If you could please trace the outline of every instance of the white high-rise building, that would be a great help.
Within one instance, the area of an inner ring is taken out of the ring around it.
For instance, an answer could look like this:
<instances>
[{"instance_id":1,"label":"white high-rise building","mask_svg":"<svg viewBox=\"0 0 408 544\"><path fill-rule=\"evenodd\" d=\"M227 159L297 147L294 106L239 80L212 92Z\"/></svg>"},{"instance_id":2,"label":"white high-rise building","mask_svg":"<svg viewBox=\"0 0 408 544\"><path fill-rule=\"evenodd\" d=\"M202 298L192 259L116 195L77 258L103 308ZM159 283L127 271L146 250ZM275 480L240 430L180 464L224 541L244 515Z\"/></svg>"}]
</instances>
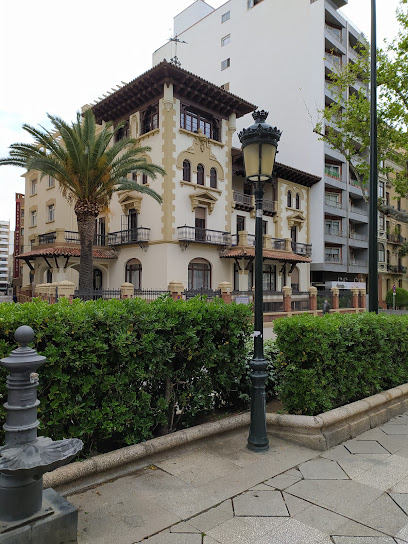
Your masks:
<instances>
[{"instance_id":1,"label":"white high-rise building","mask_svg":"<svg viewBox=\"0 0 408 544\"><path fill-rule=\"evenodd\" d=\"M7 289L9 284L9 258L10 226L10 222L0 220L0 293L7 293Z\"/></svg>"},{"instance_id":2,"label":"white high-rise building","mask_svg":"<svg viewBox=\"0 0 408 544\"><path fill-rule=\"evenodd\" d=\"M352 62L358 54L358 45L365 39L338 9L347 4L347 0L229 0L216 10L202 0L197 0L174 18L174 38L153 54L153 65L165 59L179 61L184 69L189 70L270 112L268 122L283 130L277 161L320 176L323 180L312 187L310 225L313 250L311 269L312 282L365 280L368 269L368 208L359 189L355 185L344 156L321 141L313 131L318 111L334 99L329 87L329 73L340 64ZM253 123L249 114L237 120L237 131ZM363 84L359 82L345 93L345 99L359 87ZM236 132L233 145L240 147Z\"/></svg>"}]
</instances>

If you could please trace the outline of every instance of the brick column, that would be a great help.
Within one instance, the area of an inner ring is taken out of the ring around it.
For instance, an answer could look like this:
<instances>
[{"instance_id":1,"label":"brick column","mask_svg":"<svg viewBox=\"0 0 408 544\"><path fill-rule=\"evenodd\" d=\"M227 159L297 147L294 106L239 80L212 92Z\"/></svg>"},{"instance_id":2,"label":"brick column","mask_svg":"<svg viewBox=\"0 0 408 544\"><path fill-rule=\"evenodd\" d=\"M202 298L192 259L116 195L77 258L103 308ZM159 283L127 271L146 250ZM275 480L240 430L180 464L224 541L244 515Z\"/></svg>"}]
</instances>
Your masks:
<instances>
[{"instance_id":1,"label":"brick column","mask_svg":"<svg viewBox=\"0 0 408 544\"><path fill-rule=\"evenodd\" d=\"M221 291L221 296L225 303L231 303L232 299L232 293L231 295L232 288L231 283L226 281L219 283L218 287Z\"/></svg>"},{"instance_id":2,"label":"brick column","mask_svg":"<svg viewBox=\"0 0 408 544\"><path fill-rule=\"evenodd\" d=\"M354 309L358 309L359 307L359 289L357 288L353 288L351 289L352 295L352 306Z\"/></svg>"},{"instance_id":3,"label":"brick column","mask_svg":"<svg viewBox=\"0 0 408 544\"><path fill-rule=\"evenodd\" d=\"M72 301L74 294L74 292L75 288L74 283L67 280L64 280L58 283L58 297L61 298L67 298Z\"/></svg>"},{"instance_id":4,"label":"brick column","mask_svg":"<svg viewBox=\"0 0 408 544\"><path fill-rule=\"evenodd\" d=\"M309 297L310 311L313 311L316 316L317 312L317 288L313 286L312 286L310 287L309 288Z\"/></svg>"},{"instance_id":5,"label":"brick column","mask_svg":"<svg viewBox=\"0 0 408 544\"><path fill-rule=\"evenodd\" d=\"M121 299L126 299L135 297L134 296L134 286L132 283L128 282L124 282L120 287L121 295Z\"/></svg>"},{"instance_id":6,"label":"brick column","mask_svg":"<svg viewBox=\"0 0 408 544\"><path fill-rule=\"evenodd\" d=\"M333 287L331 288L332 296L332 309L334 310L338 310L339 308L339 288L335 287Z\"/></svg>"},{"instance_id":7,"label":"brick column","mask_svg":"<svg viewBox=\"0 0 408 544\"><path fill-rule=\"evenodd\" d=\"M168 285L168 289L170 292L173 299L173 300L177 300L182 298L182 295L184 291L184 286L182 282L177 281L173 280Z\"/></svg>"},{"instance_id":8,"label":"brick column","mask_svg":"<svg viewBox=\"0 0 408 544\"><path fill-rule=\"evenodd\" d=\"M283 289L283 308L284 312L289 313L291 313L291 302L292 288L288 286L284 286Z\"/></svg>"},{"instance_id":9,"label":"brick column","mask_svg":"<svg viewBox=\"0 0 408 544\"><path fill-rule=\"evenodd\" d=\"M360 289L360 308L364 309L365 311L366 307L366 289Z\"/></svg>"}]
</instances>

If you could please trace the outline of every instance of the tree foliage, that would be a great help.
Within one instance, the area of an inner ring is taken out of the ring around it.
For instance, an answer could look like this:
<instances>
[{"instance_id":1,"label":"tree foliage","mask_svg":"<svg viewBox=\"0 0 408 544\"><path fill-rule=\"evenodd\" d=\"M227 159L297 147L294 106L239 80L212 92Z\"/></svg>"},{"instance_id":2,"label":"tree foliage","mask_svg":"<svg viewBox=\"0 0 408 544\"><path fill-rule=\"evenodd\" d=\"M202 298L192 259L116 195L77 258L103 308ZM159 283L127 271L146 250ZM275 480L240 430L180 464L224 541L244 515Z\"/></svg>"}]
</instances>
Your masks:
<instances>
[{"instance_id":1,"label":"tree foliage","mask_svg":"<svg viewBox=\"0 0 408 544\"><path fill-rule=\"evenodd\" d=\"M369 178L370 125L370 104L368 91L370 79L370 66L369 43L356 45L356 58L334 69L328 76L330 90L333 99L323 110L319 111L319 119L314 128L315 132L335 149L341 152L349 163L351 171L356 182L361 188L366 199L367 185ZM377 91L378 97L377 118L378 140L378 171L384 175L393 171L393 184L397 193L402 197L408 197L408 173L407 169L408 153L408 27L407 0L401 0L396 14L400 27L396 38L386 43L384 48L377 52ZM379 210L399 221L408 222L408 214L379 200L378 206ZM349 92L349 99L345 100L346 92Z\"/></svg>"},{"instance_id":2,"label":"tree foliage","mask_svg":"<svg viewBox=\"0 0 408 544\"><path fill-rule=\"evenodd\" d=\"M40 172L41 177L50 176L57 180L63 195L69 200L74 202L81 245L80 270L80 288L91 288L93 267L92 243L95 231L94 219L103 208L107 207L115 191L130 190L147 194L161 203L161 196L151 189L126 178L131 172L141 172L152 178L164 173L162 167L146 162L145 153L150 151L150 147L139 147L137 140L126 137L119 139L117 135L123 126L123 122L115 126L110 122L99 128L96 123L92 109L87 109L83 116L78 112L76 121L70 125L58 117L47 114L54 131L23 124L23 129L34 138L34 143L17 143L10 145L10 156L0 159L0 165L12 165Z\"/></svg>"}]
</instances>

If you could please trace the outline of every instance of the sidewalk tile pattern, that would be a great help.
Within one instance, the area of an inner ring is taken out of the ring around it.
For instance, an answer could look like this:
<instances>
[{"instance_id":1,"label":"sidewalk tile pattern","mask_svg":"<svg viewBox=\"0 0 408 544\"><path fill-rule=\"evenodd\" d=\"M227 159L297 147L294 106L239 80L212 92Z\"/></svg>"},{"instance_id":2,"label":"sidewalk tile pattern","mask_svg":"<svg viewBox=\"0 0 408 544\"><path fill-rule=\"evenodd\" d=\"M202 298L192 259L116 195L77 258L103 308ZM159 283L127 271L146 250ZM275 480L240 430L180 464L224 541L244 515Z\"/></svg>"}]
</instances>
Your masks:
<instances>
[{"instance_id":1,"label":"sidewalk tile pattern","mask_svg":"<svg viewBox=\"0 0 408 544\"><path fill-rule=\"evenodd\" d=\"M270 452L256 454L246 449L247 432L243 430L232 431L222 436L210 438L158 455L154 464L130 475L67 498L79 508L79 544L135 544L143 541L147 544L408 544L408 412L322 454L270 436Z\"/></svg>"}]
</instances>

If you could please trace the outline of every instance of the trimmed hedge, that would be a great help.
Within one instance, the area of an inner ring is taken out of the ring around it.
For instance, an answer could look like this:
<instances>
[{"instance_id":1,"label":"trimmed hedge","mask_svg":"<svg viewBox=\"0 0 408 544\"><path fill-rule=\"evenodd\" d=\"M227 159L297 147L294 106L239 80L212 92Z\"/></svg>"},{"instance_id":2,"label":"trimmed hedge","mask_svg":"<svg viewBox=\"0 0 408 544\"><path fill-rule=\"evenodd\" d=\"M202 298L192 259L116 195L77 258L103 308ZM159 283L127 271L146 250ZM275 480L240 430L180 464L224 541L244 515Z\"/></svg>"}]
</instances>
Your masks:
<instances>
[{"instance_id":1,"label":"trimmed hedge","mask_svg":"<svg viewBox=\"0 0 408 544\"><path fill-rule=\"evenodd\" d=\"M369 313L361 314L331 314L323 318L307 315L278 319L274 325L274 331L277 335L276 343L279 353L275 363L278 384L277 391L285 409L291 413L313 415L332 409L408 382L408 316L399 316Z\"/></svg>"},{"instance_id":2,"label":"trimmed hedge","mask_svg":"<svg viewBox=\"0 0 408 544\"><path fill-rule=\"evenodd\" d=\"M110 449L126 444L133 444L179 427L193 424L204 414L214 409L245 401L248 395L246 344L252 329L252 312L248 306L224 303L219 299L209 303L198 298L187 301L173 301L169 296L150 303L138 299L83 302L77 299L71 304L64 300L52 305L44 302L0 305L0 357L6 357L16 346L13 335L17 327L24 324L32 327L35 332L35 346L39 353L47 357L47 361L40 369L39 405L40 433L55 439L66 437L79 437L85 442L85 451ZM6 369L0 368L0 394L6 395ZM1 406L0 419L4 421L5 413Z\"/></svg>"},{"instance_id":3,"label":"trimmed hedge","mask_svg":"<svg viewBox=\"0 0 408 544\"><path fill-rule=\"evenodd\" d=\"M408 306L408 291L402 288L397 287L396 290L395 299L395 303L396 307L400 308ZM387 292L385 301L388 307L392 308L393 306L393 291L392 289Z\"/></svg>"}]
</instances>

